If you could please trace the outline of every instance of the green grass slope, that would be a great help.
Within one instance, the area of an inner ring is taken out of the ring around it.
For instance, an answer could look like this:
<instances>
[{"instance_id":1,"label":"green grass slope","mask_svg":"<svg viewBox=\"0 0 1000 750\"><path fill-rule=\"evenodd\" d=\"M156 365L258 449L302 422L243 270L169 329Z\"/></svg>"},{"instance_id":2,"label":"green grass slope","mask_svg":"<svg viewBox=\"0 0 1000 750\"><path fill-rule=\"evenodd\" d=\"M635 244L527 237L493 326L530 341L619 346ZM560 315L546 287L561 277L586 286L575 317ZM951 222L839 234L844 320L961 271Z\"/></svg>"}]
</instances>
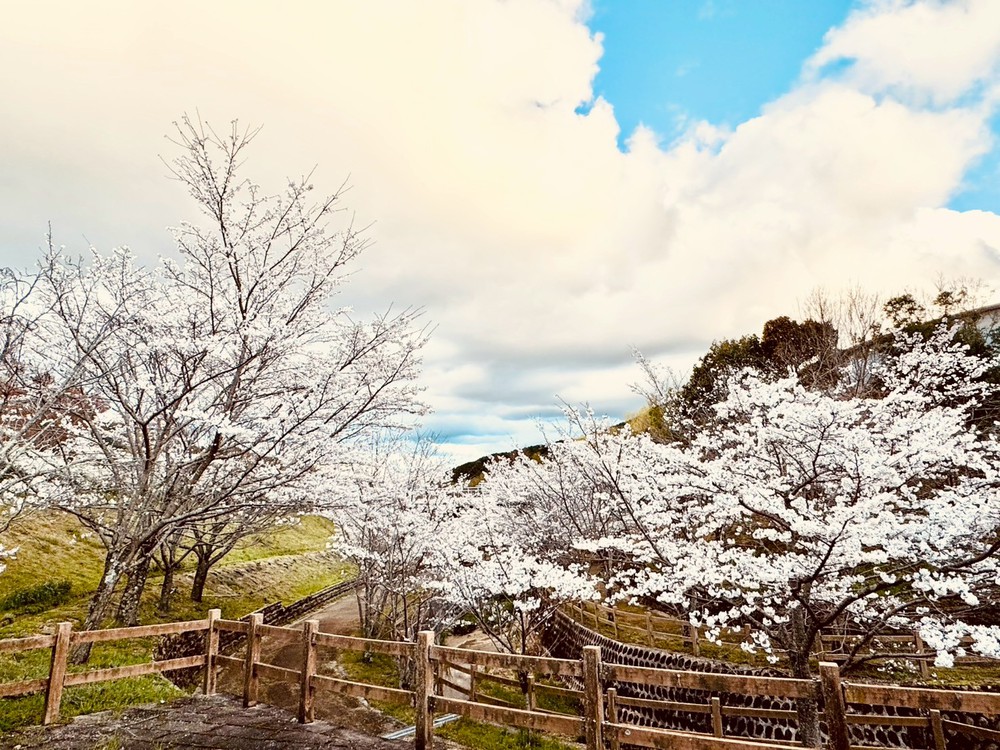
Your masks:
<instances>
[{"instance_id":1,"label":"green grass slope","mask_svg":"<svg viewBox=\"0 0 1000 750\"><path fill-rule=\"evenodd\" d=\"M211 571L203 603L189 601L190 574L178 574L174 609L166 616L155 612L161 576L151 574L142 604L141 621L147 623L200 619L212 608L221 608L224 618L237 618L272 601L290 602L350 577L351 569L326 551L334 524L320 517L307 517L294 524L286 524L246 540ZM19 548L0 577L0 603L20 602L39 589L56 590L61 582L69 583L69 592L51 607L12 607L0 612L0 639L53 631L57 622L82 623L90 597L103 571L104 550L98 539L86 531L71 515L52 513L20 518L2 539L5 546ZM63 717L171 699L184 693L163 677L155 675L68 688L63 696ZM149 661L156 639L139 639L95 644L88 668L119 666ZM45 677L48 671L49 649L0 656L0 683ZM0 700L0 733L40 721L43 696L38 694Z\"/></svg>"}]
</instances>

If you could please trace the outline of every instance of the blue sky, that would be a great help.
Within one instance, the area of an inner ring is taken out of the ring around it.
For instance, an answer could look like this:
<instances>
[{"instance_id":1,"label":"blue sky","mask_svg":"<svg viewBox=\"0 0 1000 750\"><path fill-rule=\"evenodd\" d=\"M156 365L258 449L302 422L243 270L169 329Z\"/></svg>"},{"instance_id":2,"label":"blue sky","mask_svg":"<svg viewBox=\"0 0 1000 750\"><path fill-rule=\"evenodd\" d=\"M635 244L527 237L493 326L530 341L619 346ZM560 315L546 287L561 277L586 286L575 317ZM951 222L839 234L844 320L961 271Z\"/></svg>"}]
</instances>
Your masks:
<instances>
[{"instance_id":1,"label":"blue sky","mask_svg":"<svg viewBox=\"0 0 1000 750\"><path fill-rule=\"evenodd\" d=\"M938 277L981 279L993 287L985 301L1000 301L1000 0L337 0L291 0L289 4L182 0L154 7L125 0L18 3L0 25L0 150L0 265L31 266L51 223L56 242L75 254L127 245L146 263L176 251L166 227L199 217L160 161L174 156L164 136L185 111L225 128L230 120L264 127L246 161L245 174L271 191L313 168L317 196L350 182L343 213L372 240L340 298L360 318L407 306L423 307L433 334L424 355L425 398L434 411L425 424L457 461L540 441L536 421L551 419L562 400L619 418L643 405L629 385L639 378L631 348L685 375L713 340L745 335L777 315L804 316L802 302L818 287L834 295L855 287L888 297L906 290L933 298Z\"/></svg>"},{"instance_id":2,"label":"blue sky","mask_svg":"<svg viewBox=\"0 0 1000 750\"><path fill-rule=\"evenodd\" d=\"M634 0L595 0L589 26L603 35L604 52L594 86L595 92L612 103L622 130L621 141L641 122L670 139L688 118L708 120L716 124L733 126L758 114L761 107L787 91L799 76L804 60L819 48L826 31L844 19L852 4L847 0Z\"/></svg>"},{"instance_id":3,"label":"blue sky","mask_svg":"<svg viewBox=\"0 0 1000 750\"><path fill-rule=\"evenodd\" d=\"M720 126L733 127L760 114L761 108L789 90L800 76L804 62L821 47L826 31L844 22L851 10L863 5L855 0L593 0L589 27L603 35L603 53L593 92L611 102L621 129L618 140L621 149L638 124L650 127L666 142L681 134L691 120L705 120ZM948 205L957 210L1000 210L1000 148L994 148L970 169ZM1000 115L989 121L994 134L1000 133Z\"/></svg>"}]
</instances>

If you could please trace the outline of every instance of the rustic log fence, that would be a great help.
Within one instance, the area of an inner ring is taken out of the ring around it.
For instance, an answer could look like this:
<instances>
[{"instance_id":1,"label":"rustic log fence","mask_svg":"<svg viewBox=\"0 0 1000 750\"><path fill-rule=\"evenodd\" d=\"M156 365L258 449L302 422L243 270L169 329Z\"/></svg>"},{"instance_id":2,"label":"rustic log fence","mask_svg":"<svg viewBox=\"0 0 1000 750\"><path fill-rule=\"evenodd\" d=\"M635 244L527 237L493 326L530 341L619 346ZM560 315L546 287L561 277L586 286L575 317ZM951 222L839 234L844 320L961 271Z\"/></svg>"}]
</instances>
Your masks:
<instances>
[{"instance_id":1,"label":"rustic log fence","mask_svg":"<svg viewBox=\"0 0 1000 750\"><path fill-rule=\"evenodd\" d=\"M357 579L351 579L330 586L287 605L279 601L270 603L244 616L242 621L248 621L256 615L260 615L262 624L273 625L286 625L309 614L352 591L359 585ZM202 645L196 633L179 633L162 638L156 646L153 653L154 660L168 660L196 655L202 652ZM243 638L241 634L230 632L221 632L219 639L218 652L223 655L230 655L243 646ZM198 679L196 669L183 672L177 671L170 680L183 687L193 687Z\"/></svg>"},{"instance_id":2,"label":"rustic log fence","mask_svg":"<svg viewBox=\"0 0 1000 750\"><path fill-rule=\"evenodd\" d=\"M261 678L295 681L299 687L298 721L311 722L316 692L326 690L360 698L408 703L416 709L416 749L430 750L435 712L447 712L494 723L585 739L588 750L629 746L691 750L779 750L793 743L723 736L722 716L739 715L795 719L795 712L722 705L718 694L766 695L779 698L816 700L821 706L827 731L827 746L836 750L860 750L849 741L848 725L865 723L925 727L935 750L968 746L958 736L1000 743L1000 732L945 719L942 711L1000 716L1000 693L909 688L841 682L837 664L822 662L819 679L810 680L709 673L639 667L602 662L600 646L585 646L581 660L496 653L435 645L433 632L421 632L416 643L371 640L320 632L318 620L307 620L301 629L266 625L260 612L245 620L222 620L220 610L211 610L205 620L73 633L71 623L60 623L56 634L0 640L0 653L14 653L34 649L52 649L48 678L0 684L0 698L44 691L43 724L58 720L63 687L196 667L203 668L202 692L215 693L217 670L226 664L243 671L243 702L247 707L257 702ZM73 645L173 634L198 633L203 640L204 652L190 657L77 672L67 670L67 657ZM326 647L382 654L414 660L416 678L412 690L367 684L318 673L318 649ZM487 672L492 668L530 677L531 692L549 690L578 700L580 709L573 714L540 710L529 696L526 709L484 700L476 685L486 678L522 686L520 681ZM711 714L713 734L654 729L621 722L619 711L625 705L640 705L661 710ZM712 694L705 704L622 698L614 686L623 683L698 690ZM265 638L301 643L302 654L299 668L278 667L261 661L261 641ZM878 705L926 712L909 716L850 713L848 704ZM223 633L242 637L246 653L241 657L221 654L218 647ZM451 669L471 676L468 688L443 676ZM465 696L459 699L442 695L444 685ZM545 680L564 680L563 686ZM564 685L583 685L582 691Z\"/></svg>"},{"instance_id":3,"label":"rustic log fence","mask_svg":"<svg viewBox=\"0 0 1000 750\"><path fill-rule=\"evenodd\" d=\"M45 696L42 723L48 724L58 720L63 690L67 687L204 666L211 663L213 644L217 644L217 630L214 625L221 615L220 610L211 610L207 619L135 627L73 632L71 623L60 623L55 634L0 640L0 653L18 653L39 649L51 649L48 677L0 684L0 699L44 692ZM205 632L205 646L199 654L179 658L160 660L125 666L75 671L68 669L68 658L71 648L78 645L146 637ZM211 671L206 669L206 681Z\"/></svg>"},{"instance_id":4,"label":"rustic log fence","mask_svg":"<svg viewBox=\"0 0 1000 750\"><path fill-rule=\"evenodd\" d=\"M663 647L700 656L705 638L703 628L683 620L652 611L636 612L608 607L597 602L564 605L564 611L579 623L618 640L626 639L652 647ZM910 662L916 665L922 677L930 677L930 667L937 655L936 651L926 649L918 632L878 634L865 642L857 655L867 661L897 660ZM814 652L815 660L841 663L847 661L851 652L864 639L861 634L824 632L817 640L817 648ZM751 629L746 626L738 628L723 628L714 646L738 650L741 644L750 639ZM981 657L959 656L954 658L956 666L999 665L998 660ZM968 637L961 640L959 646L970 647L974 640Z\"/></svg>"}]
</instances>

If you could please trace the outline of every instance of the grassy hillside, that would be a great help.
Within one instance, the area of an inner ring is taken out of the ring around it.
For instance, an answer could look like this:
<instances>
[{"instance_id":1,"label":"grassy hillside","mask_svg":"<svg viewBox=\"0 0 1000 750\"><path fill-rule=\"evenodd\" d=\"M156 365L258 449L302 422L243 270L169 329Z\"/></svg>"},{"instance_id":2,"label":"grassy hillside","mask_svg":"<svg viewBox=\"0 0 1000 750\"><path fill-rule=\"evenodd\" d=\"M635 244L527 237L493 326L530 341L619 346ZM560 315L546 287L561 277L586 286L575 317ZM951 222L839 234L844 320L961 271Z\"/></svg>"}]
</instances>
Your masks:
<instances>
[{"instance_id":1,"label":"grassy hillside","mask_svg":"<svg viewBox=\"0 0 1000 750\"><path fill-rule=\"evenodd\" d=\"M35 514L18 519L3 538L5 546L17 548L17 556L8 560L6 570L0 573L0 601L17 590L40 584L42 579L70 581L74 592L88 592L94 590L100 578L104 556L104 548L96 537L88 532L72 516L56 513L46 514Z\"/></svg>"},{"instance_id":2,"label":"grassy hillside","mask_svg":"<svg viewBox=\"0 0 1000 750\"><path fill-rule=\"evenodd\" d=\"M287 524L245 540L214 568L210 575L203 607L186 601L186 587L190 585L189 576L178 575L177 616L199 616L208 608L220 606L226 616L239 616L268 602L280 600L287 602L342 579L345 573L344 566L326 554L327 541L333 532L333 523L321 517L305 517L297 523ZM17 556L7 561L7 568L0 576L0 606L44 584L69 583L69 595L58 605L39 613L9 606L0 613L0 637L36 632L45 624L64 620L79 622L103 571L104 550L98 539L70 515L50 512L19 519L4 537L5 546L17 548ZM153 604L161 578L154 570L150 577L143 609L143 621L154 621Z\"/></svg>"},{"instance_id":3,"label":"grassy hillside","mask_svg":"<svg viewBox=\"0 0 1000 750\"><path fill-rule=\"evenodd\" d=\"M178 575L174 610L167 616L158 615L155 610L161 576L151 574L141 612L142 623L199 619L211 608L221 608L225 618L237 618L272 601L290 602L345 579L351 569L325 550L334 525L326 519L306 516L299 523L284 525L245 541L211 571L203 602L197 605L186 598L191 576ZM84 617L89 599L103 571L103 546L73 518L63 514L39 514L19 520L3 540L5 545L19 550L0 577L0 603L7 603L6 611L0 611L0 639L53 631L56 622L69 621L78 627ZM164 678L157 675L68 688L63 702L63 716L68 716L174 698L183 693ZM90 667L119 666L150 660L155 638L97 644L93 650ZM0 656L0 682L45 677L48 669L48 649ZM0 700L0 732L38 722L42 710L41 694ZM63 591L67 582L69 591L53 606L9 606L41 588Z\"/></svg>"}]
</instances>

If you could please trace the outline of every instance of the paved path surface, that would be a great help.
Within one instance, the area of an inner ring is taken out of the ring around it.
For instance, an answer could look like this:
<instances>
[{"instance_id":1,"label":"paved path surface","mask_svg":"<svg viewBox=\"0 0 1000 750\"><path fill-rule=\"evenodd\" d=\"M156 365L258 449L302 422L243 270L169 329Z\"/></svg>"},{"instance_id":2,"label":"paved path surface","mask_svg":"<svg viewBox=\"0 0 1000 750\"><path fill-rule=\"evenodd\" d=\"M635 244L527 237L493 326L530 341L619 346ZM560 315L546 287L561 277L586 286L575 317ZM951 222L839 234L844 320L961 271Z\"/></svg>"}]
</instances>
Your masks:
<instances>
[{"instance_id":1,"label":"paved path surface","mask_svg":"<svg viewBox=\"0 0 1000 750\"><path fill-rule=\"evenodd\" d=\"M36 748L51 750L162 750L188 748L203 750L315 750L322 749L357 750L403 750L412 746L412 740L392 742L333 726L320 720L303 726L287 711L264 705L244 709L238 699L222 695L209 698L193 697L164 704L138 707L119 712L104 712L78 717L68 724L47 728L35 727L18 734L0 735L0 748L24 750Z\"/></svg>"}]
</instances>

